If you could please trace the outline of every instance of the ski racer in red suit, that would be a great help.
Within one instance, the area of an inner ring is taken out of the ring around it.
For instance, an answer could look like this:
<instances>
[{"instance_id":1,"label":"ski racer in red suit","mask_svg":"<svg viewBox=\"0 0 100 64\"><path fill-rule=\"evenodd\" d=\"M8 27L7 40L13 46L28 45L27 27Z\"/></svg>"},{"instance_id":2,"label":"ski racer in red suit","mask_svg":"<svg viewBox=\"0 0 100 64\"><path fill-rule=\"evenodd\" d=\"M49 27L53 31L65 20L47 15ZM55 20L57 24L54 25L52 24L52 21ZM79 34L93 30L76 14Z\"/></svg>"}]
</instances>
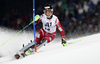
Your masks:
<instances>
[{"instance_id":1,"label":"ski racer in red suit","mask_svg":"<svg viewBox=\"0 0 100 64\"><path fill-rule=\"evenodd\" d=\"M36 40L37 44L36 42L37 49L38 49L44 45L45 44L50 42L55 38L56 34L56 27L58 29L61 35L62 40L62 44L63 46L67 46L68 43L66 42L65 37L64 31L58 19L54 14L53 16L53 9L51 5L46 5L44 8L44 14L40 15L42 16L36 15L35 18L35 23L37 24L41 22L42 22L43 26L42 30L41 28L36 38ZM15 54L15 58L20 59L18 58L24 57L32 53L32 51L33 53L35 49L35 45L34 42L32 42L30 43L21 49L19 52Z\"/></svg>"},{"instance_id":2,"label":"ski racer in red suit","mask_svg":"<svg viewBox=\"0 0 100 64\"><path fill-rule=\"evenodd\" d=\"M41 39L42 40L44 41L42 42L47 41L48 44L50 42L55 38L56 34L56 27L58 29L61 35L62 40L62 44L63 46L67 46L68 43L66 42L65 38L65 34L63 29L58 19L54 14L53 16L53 9L51 5L49 4L48 4L44 6L44 14L40 15L41 16L37 15L35 17L35 21L37 25L38 23L42 22L43 26L42 30L41 28L36 38L36 42L39 43L40 43Z\"/></svg>"}]
</instances>

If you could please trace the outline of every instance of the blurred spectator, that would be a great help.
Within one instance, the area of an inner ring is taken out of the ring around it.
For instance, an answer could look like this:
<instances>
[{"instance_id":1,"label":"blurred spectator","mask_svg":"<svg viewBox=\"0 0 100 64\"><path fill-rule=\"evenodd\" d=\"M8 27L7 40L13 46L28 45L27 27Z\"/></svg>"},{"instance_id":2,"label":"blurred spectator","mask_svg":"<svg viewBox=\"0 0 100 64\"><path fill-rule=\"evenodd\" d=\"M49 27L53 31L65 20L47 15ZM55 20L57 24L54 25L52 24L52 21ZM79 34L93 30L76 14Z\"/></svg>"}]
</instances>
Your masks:
<instances>
[{"instance_id":1,"label":"blurred spectator","mask_svg":"<svg viewBox=\"0 0 100 64\"><path fill-rule=\"evenodd\" d=\"M65 31L65 33L67 36L67 38L76 37L78 37L91 34L100 32L100 1L98 1L98 4L93 4L95 3L91 0L60 0L57 4L57 2L55 4L52 2L52 0L51 1L52 4L54 4L54 15L55 13L56 17L57 15ZM58 3L60 2L62 2L62 5L59 6ZM54 0L56 1L58 1L56 0ZM41 4L40 5L41 7Z\"/></svg>"},{"instance_id":2,"label":"blurred spectator","mask_svg":"<svg viewBox=\"0 0 100 64\"><path fill-rule=\"evenodd\" d=\"M49 0L51 1L45 0L36 0L36 13L34 14L42 14L43 12L43 7L46 3L43 2L48 2L53 5L54 9L54 13L57 17L58 16L59 19L65 31L65 33L67 37L67 38L78 37L86 35L88 35L100 32L100 2L99 0L97 4L93 4L95 3L91 0ZM4 25L4 26L12 28L13 27L15 29L21 29L26 25L33 19L27 15L29 15L29 13L25 14L24 13L22 14L20 14L21 12L20 13L18 9L14 9L4 15L0 23L0 25ZM36 30L39 30L37 29L41 28L42 25L40 23L39 26L36 26ZM33 27L28 27L31 28ZM31 14L32 16L32 13Z\"/></svg>"}]
</instances>

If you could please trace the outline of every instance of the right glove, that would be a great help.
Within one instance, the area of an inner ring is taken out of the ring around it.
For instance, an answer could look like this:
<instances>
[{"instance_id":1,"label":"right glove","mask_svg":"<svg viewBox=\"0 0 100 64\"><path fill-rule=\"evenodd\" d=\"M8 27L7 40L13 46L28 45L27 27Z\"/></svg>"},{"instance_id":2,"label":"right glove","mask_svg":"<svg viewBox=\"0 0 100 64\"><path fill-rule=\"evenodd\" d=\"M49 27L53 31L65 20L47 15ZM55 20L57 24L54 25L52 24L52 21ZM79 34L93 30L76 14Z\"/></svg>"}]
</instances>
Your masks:
<instances>
[{"instance_id":1,"label":"right glove","mask_svg":"<svg viewBox=\"0 0 100 64\"><path fill-rule=\"evenodd\" d=\"M38 21L40 18L40 16L38 15L35 16L35 21Z\"/></svg>"},{"instance_id":2,"label":"right glove","mask_svg":"<svg viewBox=\"0 0 100 64\"><path fill-rule=\"evenodd\" d=\"M64 37L62 40L62 44L64 47L68 45L68 44L65 39Z\"/></svg>"}]
</instances>

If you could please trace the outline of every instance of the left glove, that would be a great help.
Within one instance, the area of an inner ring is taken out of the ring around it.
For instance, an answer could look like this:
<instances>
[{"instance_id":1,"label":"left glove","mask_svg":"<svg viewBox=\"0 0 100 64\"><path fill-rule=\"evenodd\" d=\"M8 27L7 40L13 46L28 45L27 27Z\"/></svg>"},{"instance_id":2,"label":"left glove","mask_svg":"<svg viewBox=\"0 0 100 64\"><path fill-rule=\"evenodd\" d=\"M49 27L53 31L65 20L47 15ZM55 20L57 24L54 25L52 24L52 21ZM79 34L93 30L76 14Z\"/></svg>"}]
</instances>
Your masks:
<instances>
[{"instance_id":1,"label":"left glove","mask_svg":"<svg viewBox=\"0 0 100 64\"><path fill-rule=\"evenodd\" d=\"M38 16L37 14L35 17L35 22L37 22L40 18L39 14ZM30 22L33 24L34 21Z\"/></svg>"},{"instance_id":2,"label":"left glove","mask_svg":"<svg viewBox=\"0 0 100 64\"><path fill-rule=\"evenodd\" d=\"M38 21L40 18L40 16L38 15L35 16L35 21Z\"/></svg>"},{"instance_id":3,"label":"left glove","mask_svg":"<svg viewBox=\"0 0 100 64\"><path fill-rule=\"evenodd\" d=\"M64 37L62 40L62 44L63 46L67 46L68 44L65 39Z\"/></svg>"}]
</instances>

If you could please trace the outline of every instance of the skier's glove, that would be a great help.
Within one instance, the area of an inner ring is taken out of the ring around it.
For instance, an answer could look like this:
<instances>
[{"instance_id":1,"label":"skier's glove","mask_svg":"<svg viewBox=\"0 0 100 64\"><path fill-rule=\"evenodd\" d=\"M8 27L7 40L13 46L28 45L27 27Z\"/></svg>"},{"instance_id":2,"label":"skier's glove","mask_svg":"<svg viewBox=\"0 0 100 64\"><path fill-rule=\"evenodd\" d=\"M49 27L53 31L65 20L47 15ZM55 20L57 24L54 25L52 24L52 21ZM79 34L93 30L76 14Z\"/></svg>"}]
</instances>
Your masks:
<instances>
[{"instance_id":1,"label":"skier's glove","mask_svg":"<svg viewBox=\"0 0 100 64\"><path fill-rule=\"evenodd\" d=\"M40 18L40 16L38 15L35 16L35 21L38 21Z\"/></svg>"},{"instance_id":2,"label":"skier's glove","mask_svg":"<svg viewBox=\"0 0 100 64\"><path fill-rule=\"evenodd\" d=\"M65 39L64 37L62 40L62 44L63 46L67 46L68 44Z\"/></svg>"}]
</instances>

